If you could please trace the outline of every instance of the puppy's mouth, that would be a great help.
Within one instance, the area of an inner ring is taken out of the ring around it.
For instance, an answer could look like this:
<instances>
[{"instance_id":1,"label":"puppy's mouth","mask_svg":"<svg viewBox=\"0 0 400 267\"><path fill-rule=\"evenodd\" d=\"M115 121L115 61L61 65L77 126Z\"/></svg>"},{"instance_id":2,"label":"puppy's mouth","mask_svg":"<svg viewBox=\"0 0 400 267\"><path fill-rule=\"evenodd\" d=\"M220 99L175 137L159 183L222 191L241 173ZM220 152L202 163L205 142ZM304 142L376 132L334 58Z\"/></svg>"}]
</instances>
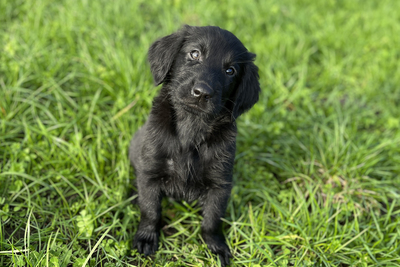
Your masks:
<instances>
[{"instance_id":1,"label":"puppy's mouth","mask_svg":"<svg viewBox=\"0 0 400 267\"><path fill-rule=\"evenodd\" d=\"M198 106L193 104L184 103L181 103L182 108L186 111L190 113L198 115L200 113L205 112L207 112Z\"/></svg>"}]
</instances>

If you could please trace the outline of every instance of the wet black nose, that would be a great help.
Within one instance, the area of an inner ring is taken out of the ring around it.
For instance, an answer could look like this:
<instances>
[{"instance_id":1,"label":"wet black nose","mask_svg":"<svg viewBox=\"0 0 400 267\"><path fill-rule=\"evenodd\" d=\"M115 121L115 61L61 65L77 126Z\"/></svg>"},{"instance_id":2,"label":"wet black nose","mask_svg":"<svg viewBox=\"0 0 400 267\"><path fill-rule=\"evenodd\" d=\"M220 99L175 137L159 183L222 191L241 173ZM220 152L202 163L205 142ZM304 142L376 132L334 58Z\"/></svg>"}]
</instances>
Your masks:
<instances>
[{"instance_id":1,"label":"wet black nose","mask_svg":"<svg viewBox=\"0 0 400 267\"><path fill-rule=\"evenodd\" d=\"M192 96L193 96L199 99L199 101L206 101L211 98L212 98L214 94L214 90L209 87L209 86L202 84L198 84L193 87L191 92Z\"/></svg>"}]
</instances>

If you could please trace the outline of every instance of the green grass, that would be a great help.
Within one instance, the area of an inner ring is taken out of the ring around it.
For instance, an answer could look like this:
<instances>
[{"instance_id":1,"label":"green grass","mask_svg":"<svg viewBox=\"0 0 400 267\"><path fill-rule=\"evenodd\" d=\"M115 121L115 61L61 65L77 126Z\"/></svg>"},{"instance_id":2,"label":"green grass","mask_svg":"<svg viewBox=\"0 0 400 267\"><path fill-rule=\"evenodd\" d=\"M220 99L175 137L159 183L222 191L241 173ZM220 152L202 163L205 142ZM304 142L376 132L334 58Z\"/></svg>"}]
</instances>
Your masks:
<instances>
[{"instance_id":1,"label":"green grass","mask_svg":"<svg viewBox=\"0 0 400 267\"><path fill-rule=\"evenodd\" d=\"M0 0L0 266L215 266L219 264L199 236L201 217L196 206L165 200L163 214L165 223L158 252L152 257L141 256L130 247L140 216L138 207L130 203L129 193L134 176L127 153L130 138L146 119L158 89L153 87L151 74L146 59L147 49L153 41L178 29L182 24L201 25L217 25L235 33L249 50L256 53L261 79L262 93L259 103L240 119L234 178L235 184L225 218L225 233L234 257L231 266L400 266L400 70L399 65L400 1L277 1L178 1L106 1Z\"/></svg>"}]
</instances>

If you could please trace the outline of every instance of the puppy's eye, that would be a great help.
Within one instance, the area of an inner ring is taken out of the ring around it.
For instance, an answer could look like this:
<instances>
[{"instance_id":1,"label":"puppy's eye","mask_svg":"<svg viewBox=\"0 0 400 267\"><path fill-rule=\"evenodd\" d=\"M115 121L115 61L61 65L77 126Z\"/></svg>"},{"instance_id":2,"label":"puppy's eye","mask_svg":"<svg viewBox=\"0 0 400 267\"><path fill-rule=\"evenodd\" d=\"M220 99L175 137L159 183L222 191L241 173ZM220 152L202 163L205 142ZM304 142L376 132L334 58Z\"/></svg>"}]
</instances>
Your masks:
<instances>
[{"instance_id":1,"label":"puppy's eye","mask_svg":"<svg viewBox=\"0 0 400 267\"><path fill-rule=\"evenodd\" d=\"M232 67L229 68L225 70L227 71L225 71L227 75L233 75L235 73L235 69Z\"/></svg>"},{"instance_id":2,"label":"puppy's eye","mask_svg":"<svg viewBox=\"0 0 400 267\"><path fill-rule=\"evenodd\" d=\"M190 54L191 58L195 60L199 60L200 56L200 51L196 50L194 50L190 52Z\"/></svg>"}]
</instances>

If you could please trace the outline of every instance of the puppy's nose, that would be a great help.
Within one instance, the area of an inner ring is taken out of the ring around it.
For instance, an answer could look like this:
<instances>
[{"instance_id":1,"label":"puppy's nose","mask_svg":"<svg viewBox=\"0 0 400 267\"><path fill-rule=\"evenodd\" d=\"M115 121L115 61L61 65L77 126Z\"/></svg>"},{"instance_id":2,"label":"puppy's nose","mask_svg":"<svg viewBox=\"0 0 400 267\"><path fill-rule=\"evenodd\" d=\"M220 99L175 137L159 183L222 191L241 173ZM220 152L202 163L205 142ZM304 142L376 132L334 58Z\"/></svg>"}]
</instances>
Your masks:
<instances>
[{"instance_id":1,"label":"puppy's nose","mask_svg":"<svg viewBox=\"0 0 400 267\"><path fill-rule=\"evenodd\" d=\"M191 92L192 96L193 96L199 99L199 101L205 100L206 101L212 97L213 97L215 91L208 86L203 84L198 84L193 87Z\"/></svg>"}]
</instances>

